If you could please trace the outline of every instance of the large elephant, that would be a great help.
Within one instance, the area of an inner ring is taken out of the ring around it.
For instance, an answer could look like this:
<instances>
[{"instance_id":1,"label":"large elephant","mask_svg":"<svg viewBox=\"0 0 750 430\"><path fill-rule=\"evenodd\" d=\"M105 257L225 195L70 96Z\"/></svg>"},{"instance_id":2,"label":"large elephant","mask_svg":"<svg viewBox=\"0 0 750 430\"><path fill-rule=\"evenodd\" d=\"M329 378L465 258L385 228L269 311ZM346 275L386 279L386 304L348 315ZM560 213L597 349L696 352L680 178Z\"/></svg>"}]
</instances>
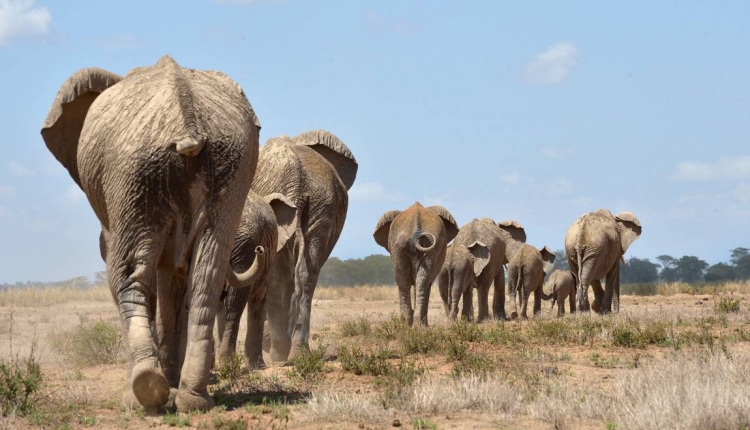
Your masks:
<instances>
[{"instance_id":1,"label":"large elephant","mask_svg":"<svg viewBox=\"0 0 750 430\"><path fill-rule=\"evenodd\" d=\"M247 198L231 256L232 269L237 272L243 272L260 261L260 268L256 272L254 278L248 280L247 285L238 285L245 288L226 288L217 314L217 321L219 340L218 356L220 360L226 359L235 352L242 314L247 306L247 330L244 345L244 356L248 365L252 367L263 367L262 349L265 315L265 308L268 286L268 277L276 259L279 235L286 238L295 227L293 223L296 210L291 200L276 192L263 198L251 190Z\"/></svg>"},{"instance_id":2,"label":"large elephant","mask_svg":"<svg viewBox=\"0 0 750 430\"><path fill-rule=\"evenodd\" d=\"M101 224L103 245L110 288L121 318L123 333L129 353L129 394L147 409L165 405L171 394L166 374L176 371L158 357L164 339L155 338L150 325L163 333L171 328L161 326L160 313L172 320L185 295L190 312L186 336L184 363L180 368L179 389L174 391L176 407L181 411L211 408L213 402L206 389L211 363L212 329L222 287L227 278L247 279L249 273L237 275L229 269L229 258L244 202L253 178L258 154L259 123L240 86L221 72L184 69L166 55L151 67L136 68L123 77L93 67L76 72L60 87L41 132L47 147L81 187ZM160 297L163 288L182 291L181 297Z\"/></svg>"},{"instance_id":3,"label":"large elephant","mask_svg":"<svg viewBox=\"0 0 750 430\"><path fill-rule=\"evenodd\" d=\"M575 313L576 309L575 296L576 286L577 282L575 273L568 270L557 269L549 276L547 284L543 287L542 296L542 300L552 300L552 309L557 302L558 308L558 316L563 316L565 313L564 306L565 300L569 300L570 313Z\"/></svg>"},{"instance_id":4,"label":"large elephant","mask_svg":"<svg viewBox=\"0 0 750 430\"><path fill-rule=\"evenodd\" d=\"M427 325L427 317L431 285L439 273L445 259L447 243L454 239L459 231L458 227L452 215L444 208L440 206L423 207L418 201L404 211L392 210L383 214L378 221L373 236L377 244L389 251L393 265L395 280L398 285L401 315L411 327L414 323L414 311L412 307L411 288L415 288L414 298L419 315L416 324Z\"/></svg>"},{"instance_id":5,"label":"large elephant","mask_svg":"<svg viewBox=\"0 0 750 430\"><path fill-rule=\"evenodd\" d=\"M261 149L258 164L258 171L251 190L262 196L278 193L288 197L297 208L290 228L279 231L279 252L270 274L266 308L270 340L270 353L272 361L279 362L294 358L298 352L309 348L311 305L320 270L332 251L343 229L348 207L348 191L355 181L358 165L353 155L344 143L329 131L316 130L300 134L292 138L285 136L269 139Z\"/></svg>"},{"instance_id":6,"label":"large elephant","mask_svg":"<svg viewBox=\"0 0 750 430\"><path fill-rule=\"evenodd\" d=\"M482 218L481 220L475 219L461 227L452 244L448 248L446 258L438 277L438 287L448 316L455 320L458 314L458 301L463 296L462 316L470 320L473 318L472 302L473 288L477 288L479 309L478 314L478 323L489 318L489 291L494 282L493 317L502 320L506 319L505 310L505 277L504 266L525 242L526 236L523 227L515 221L504 221L499 224L488 218Z\"/></svg>"},{"instance_id":7,"label":"large elephant","mask_svg":"<svg viewBox=\"0 0 750 430\"><path fill-rule=\"evenodd\" d=\"M590 284L594 290L595 300L591 307L595 312L608 313L612 311L618 312L620 291L619 280L619 264L630 245L641 236L642 225L635 215L629 212L624 212L614 215L608 209L600 209L581 216L568 228L565 239L565 246L569 268L578 276L577 299L579 310L589 311L588 288ZM601 289L601 278L606 278L605 289Z\"/></svg>"},{"instance_id":8,"label":"large elephant","mask_svg":"<svg viewBox=\"0 0 750 430\"><path fill-rule=\"evenodd\" d=\"M516 293L520 294L521 310L520 314L523 319L527 319L527 307L530 294L534 291L534 300L533 311L535 315L541 312L541 302L543 295L543 286L546 273L550 273L554 265L555 254L546 246L541 249L537 249L530 245L525 244L509 262L509 290L514 306L513 318L517 318L519 314L516 299Z\"/></svg>"}]
</instances>

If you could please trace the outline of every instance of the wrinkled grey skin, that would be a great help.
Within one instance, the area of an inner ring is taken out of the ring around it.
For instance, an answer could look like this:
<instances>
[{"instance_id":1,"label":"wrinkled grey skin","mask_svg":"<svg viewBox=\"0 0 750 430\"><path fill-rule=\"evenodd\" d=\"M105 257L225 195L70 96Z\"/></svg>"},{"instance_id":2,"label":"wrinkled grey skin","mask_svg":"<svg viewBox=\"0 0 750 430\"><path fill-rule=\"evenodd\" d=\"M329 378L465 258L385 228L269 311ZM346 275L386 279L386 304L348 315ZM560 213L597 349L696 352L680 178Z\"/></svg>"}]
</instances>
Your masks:
<instances>
[{"instance_id":1,"label":"wrinkled grey skin","mask_svg":"<svg viewBox=\"0 0 750 430\"><path fill-rule=\"evenodd\" d=\"M568 270L562 270L558 269L551 274L542 292L542 300L552 300L552 310L557 302L558 308L558 316L562 316L565 314L564 303L566 299L569 301L570 313L575 313L576 309L575 296L577 280L575 274Z\"/></svg>"},{"instance_id":2,"label":"wrinkled grey skin","mask_svg":"<svg viewBox=\"0 0 750 430\"><path fill-rule=\"evenodd\" d=\"M445 259L447 243L455 238L459 230L457 225L451 214L441 206L423 207L418 201L404 211L393 210L384 213L378 221L373 236L377 244L387 249L390 254L393 265L395 280L398 285L401 315L410 326L414 324L428 326L427 317L431 285L440 271ZM414 322L414 310L412 306L412 287L415 287L414 300L419 316Z\"/></svg>"},{"instance_id":3,"label":"wrinkled grey skin","mask_svg":"<svg viewBox=\"0 0 750 430\"><path fill-rule=\"evenodd\" d=\"M555 254L546 246L540 250L528 245L524 245L509 262L509 290L511 299L514 305L514 312L511 314L514 319L518 317L518 306L516 300L516 293L520 294L521 311L520 314L523 319L527 319L527 305L530 294L534 291L534 300L533 311L535 315L541 312L541 302L543 295L543 287L545 274L550 272L554 266Z\"/></svg>"},{"instance_id":4,"label":"wrinkled grey skin","mask_svg":"<svg viewBox=\"0 0 750 430\"><path fill-rule=\"evenodd\" d=\"M261 149L258 164L258 172L251 189L260 195L278 193L288 197L297 209L289 231L280 232L277 258L270 274L266 310L270 339L269 351L273 362L281 362L293 359L301 350L309 350L311 304L320 270L332 251L343 229L348 207L348 191L355 181L358 164L346 145L334 135L326 131L315 130L292 137L285 136L269 139Z\"/></svg>"},{"instance_id":5,"label":"wrinkled grey skin","mask_svg":"<svg viewBox=\"0 0 750 430\"><path fill-rule=\"evenodd\" d=\"M488 300L490 287L494 284L493 315L495 319L505 320L505 277L504 266L525 242L525 233L521 225L513 221L504 221L499 225L489 218L482 218L481 220L475 219L461 227L452 244L448 248L446 258L438 277L438 286L445 308L447 316L453 320L457 319L459 299L463 296L462 316L468 320L473 320L472 300L473 288L478 289L478 323L489 318L489 305Z\"/></svg>"},{"instance_id":6,"label":"wrinkled grey skin","mask_svg":"<svg viewBox=\"0 0 750 430\"><path fill-rule=\"evenodd\" d=\"M251 190L244 205L241 223L237 232L231 256L232 269L236 272L244 272L258 260L263 261L262 269L246 288L226 288L217 315L217 321L219 340L218 356L220 361L227 359L235 352L241 317L247 306L247 330L244 345L245 362L251 367L263 367L262 348L265 314L265 308L268 286L268 276L276 260L278 237L294 228L293 222L296 210L291 200L277 193L262 198Z\"/></svg>"},{"instance_id":7,"label":"wrinkled grey skin","mask_svg":"<svg viewBox=\"0 0 750 430\"><path fill-rule=\"evenodd\" d=\"M166 55L155 66L134 69L123 78L96 67L75 72L61 87L41 131L47 147L81 187L102 225L101 243L111 291L121 317L123 333L129 353L129 385L125 400L134 398L147 409L162 407L174 394L176 407L182 411L210 408L214 404L207 391L214 318L224 280L250 276L229 270L229 257L243 204L253 178L257 159L259 123L240 86L220 72L184 69ZM180 332L174 325L185 295L190 313L186 331L184 365L174 369L175 362L161 361L161 350L177 351L179 347L163 334ZM179 388L171 393L166 375L180 372Z\"/></svg>"},{"instance_id":8,"label":"wrinkled grey skin","mask_svg":"<svg viewBox=\"0 0 750 430\"><path fill-rule=\"evenodd\" d=\"M624 212L614 215L607 209L600 209L580 216L568 229L565 240L565 247L570 270L577 274L578 281L577 290L578 308L582 311L589 311L588 288L590 284L594 290L595 300L591 307L595 312L606 313L619 311L620 288L619 283L619 264L630 245L641 236L642 228L640 222L631 212ZM601 285L601 278L606 278L604 290Z\"/></svg>"}]
</instances>

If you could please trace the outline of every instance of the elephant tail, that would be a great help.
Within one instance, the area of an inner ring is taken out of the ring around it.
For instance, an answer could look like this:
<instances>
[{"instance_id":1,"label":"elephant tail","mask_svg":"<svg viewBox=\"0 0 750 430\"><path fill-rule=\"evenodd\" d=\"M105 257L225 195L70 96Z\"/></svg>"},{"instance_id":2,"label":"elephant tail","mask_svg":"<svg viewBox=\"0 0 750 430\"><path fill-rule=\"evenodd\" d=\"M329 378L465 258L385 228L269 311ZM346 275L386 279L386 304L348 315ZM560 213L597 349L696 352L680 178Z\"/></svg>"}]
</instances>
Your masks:
<instances>
[{"instance_id":1,"label":"elephant tail","mask_svg":"<svg viewBox=\"0 0 750 430\"><path fill-rule=\"evenodd\" d=\"M553 300L555 296L554 292L555 290L553 285L552 293L550 294L549 295L544 293L544 288L541 289L541 298L546 301L551 300Z\"/></svg>"},{"instance_id":2,"label":"elephant tail","mask_svg":"<svg viewBox=\"0 0 750 430\"><path fill-rule=\"evenodd\" d=\"M581 252L577 250L576 254L577 262L577 273L574 273L576 280L577 301L579 304L583 302L583 293L584 287L582 284L582 270L583 272Z\"/></svg>"},{"instance_id":3,"label":"elephant tail","mask_svg":"<svg viewBox=\"0 0 750 430\"><path fill-rule=\"evenodd\" d=\"M434 235L430 233L417 230L412 236L410 242L412 249L423 253L431 250L435 247L436 243L436 239Z\"/></svg>"}]
</instances>

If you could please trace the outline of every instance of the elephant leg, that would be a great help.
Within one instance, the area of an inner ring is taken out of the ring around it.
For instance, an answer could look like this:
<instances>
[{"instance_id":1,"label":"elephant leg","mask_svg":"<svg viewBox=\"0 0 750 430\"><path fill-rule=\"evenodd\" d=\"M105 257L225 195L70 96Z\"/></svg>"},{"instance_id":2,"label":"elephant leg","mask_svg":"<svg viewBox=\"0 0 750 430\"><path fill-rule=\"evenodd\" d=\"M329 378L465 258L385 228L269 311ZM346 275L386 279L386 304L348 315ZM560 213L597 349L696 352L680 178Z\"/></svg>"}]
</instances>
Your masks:
<instances>
[{"instance_id":1,"label":"elephant leg","mask_svg":"<svg viewBox=\"0 0 750 430\"><path fill-rule=\"evenodd\" d=\"M594 297L594 302L591 306L591 308L594 312L601 313L602 311L605 292L601 285L601 281L598 279L594 279L591 283L595 298Z\"/></svg>"},{"instance_id":2,"label":"elephant leg","mask_svg":"<svg viewBox=\"0 0 750 430\"><path fill-rule=\"evenodd\" d=\"M450 316L451 320L455 321L458 317L459 309L459 302L463 294L464 298L463 306L462 310L465 317L466 312L467 308L471 309L471 301L467 303L465 299L466 295L466 291L471 292L472 287L464 285L460 277L453 276L453 284L450 291L451 295L451 312Z\"/></svg>"},{"instance_id":3,"label":"elephant leg","mask_svg":"<svg viewBox=\"0 0 750 430\"><path fill-rule=\"evenodd\" d=\"M323 255L322 251L316 242L310 241L307 245L302 247L299 256L298 262L295 273L295 291L292 303L297 303L298 314L292 337L292 345L289 360L293 359L298 353L304 350L309 351L309 343L312 300L317 283L320 269L325 261L318 261L315 257Z\"/></svg>"},{"instance_id":4,"label":"elephant leg","mask_svg":"<svg viewBox=\"0 0 750 430\"><path fill-rule=\"evenodd\" d=\"M473 321L473 290L474 290L473 286L470 286L463 292L462 317L468 321Z\"/></svg>"},{"instance_id":5,"label":"elephant leg","mask_svg":"<svg viewBox=\"0 0 750 430\"><path fill-rule=\"evenodd\" d=\"M451 318L451 295L449 281L449 274L447 270L442 270L438 276L438 287L439 291L444 307L445 312L447 317Z\"/></svg>"},{"instance_id":6,"label":"elephant leg","mask_svg":"<svg viewBox=\"0 0 750 430\"><path fill-rule=\"evenodd\" d=\"M261 368L265 366L262 355L262 349L264 333L264 329L266 298L266 287L264 284L260 289L250 296L247 302L247 329L244 347L245 360L250 368Z\"/></svg>"},{"instance_id":7,"label":"elephant leg","mask_svg":"<svg viewBox=\"0 0 750 430\"><path fill-rule=\"evenodd\" d=\"M602 313L608 313L614 311L619 312L619 266L615 265L606 275L604 295L602 310Z\"/></svg>"},{"instance_id":8,"label":"elephant leg","mask_svg":"<svg viewBox=\"0 0 750 430\"><path fill-rule=\"evenodd\" d=\"M559 298L561 299L557 300L558 308L558 315L559 317L563 317L565 314L565 299L563 298Z\"/></svg>"},{"instance_id":9,"label":"elephant leg","mask_svg":"<svg viewBox=\"0 0 750 430\"><path fill-rule=\"evenodd\" d=\"M490 315L489 312L489 292L491 285L487 284L485 285L479 284L477 289L478 291L478 311L477 322L480 323L488 319Z\"/></svg>"},{"instance_id":10,"label":"elephant leg","mask_svg":"<svg viewBox=\"0 0 750 430\"><path fill-rule=\"evenodd\" d=\"M218 357L220 362L224 361L231 357L236 351L237 341L240 327L241 319L250 295L250 288L233 288L227 293L223 302L220 301L216 319L218 327L219 339Z\"/></svg>"},{"instance_id":11,"label":"elephant leg","mask_svg":"<svg viewBox=\"0 0 750 430\"><path fill-rule=\"evenodd\" d=\"M272 362L286 362L291 348L291 329L289 325L289 316L291 299L294 289L294 269L291 249L286 248L277 255L276 263L272 266L269 275L267 290L266 311L270 342L269 351Z\"/></svg>"},{"instance_id":12,"label":"elephant leg","mask_svg":"<svg viewBox=\"0 0 750 430\"><path fill-rule=\"evenodd\" d=\"M160 363L170 387L177 388L179 383L180 369L181 318L185 317L184 307L185 285L185 278L159 271L157 275L157 304L155 328Z\"/></svg>"},{"instance_id":13,"label":"elephant leg","mask_svg":"<svg viewBox=\"0 0 750 430\"><path fill-rule=\"evenodd\" d=\"M418 269L414 285L415 284L417 308L414 312L418 312L419 317L415 322L417 325L428 326L428 322L427 317L428 313L430 292L433 279L430 278L430 268L424 265L420 265Z\"/></svg>"},{"instance_id":14,"label":"elephant leg","mask_svg":"<svg viewBox=\"0 0 750 430\"><path fill-rule=\"evenodd\" d=\"M411 290L414 282L410 269L407 264L394 264L394 273L395 279L399 292L399 297L400 315L410 327L413 323L413 319L414 311L412 307Z\"/></svg>"},{"instance_id":15,"label":"elephant leg","mask_svg":"<svg viewBox=\"0 0 750 430\"><path fill-rule=\"evenodd\" d=\"M181 371L179 389L175 401L178 411L209 410L215 404L207 390L208 379L211 367L213 344L213 333L216 311L229 266L228 262L234 235L234 229L226 229L229 220L219 219L215 224L222 227L216 230L208 228L197 239L192 252L190 269L188 275L188 293L189 309L185 358Z\"/></svg>"},{"instance_id":16,"label":"elephant leg","mask_svg":"<svg viewBox=\"0 0 750 430\"><path fill-rule=\"evenodd\" d=\"M518 304L516 299L517 291L518 274L518 270L511 266L508 273L508 289L510 301L512 302L514 311L511 314L511 319L514 319L518 317Z\"/></svg>"},{"instance_id":17,"label":"elephant leg","mask_svg":"<svg viewBox=\"0 0 750 430\"><path fill-rule=\"evenodd\" d=\"M541 295L542 291L542 287L540 284L534 291L534 297L533 314L536 315L540 315L541 313L541 305L542 297Z\"/></svg>"},{"instance_id":18,"label":"elephant leg","mask_svg":"<svg viewBox=\"0 0 750 430\"><path fill-rule=\"evenodd\" d=\"M520 286L522 287L519 290L519 300L521 304L521 308L520 315L522 319L528 319L527 314L527 306L528 304L529 294L524 286Z\"/></svg>"},{"instance_id":19,"label":"elephant leg","mask_svg":"<svg viewBox=\"0 0 750 430\"><path fill-rule=\"evenodd\" d=\"M505 276L504 269L501 267L493 282L494 287L493 302L493 318L497 320L506 320L505 303Z\"/></svg>"},{"instance_id":20,"label":"elephant leg","mask_svg":"<svg viewBox=\"0 0 750 430\"><path fill-rule=\"evenodd\" d=\"M132 394L138 402L146 408L152 410L160 407L167 403L169 396L169 385L160 365L157 345L154 340L151 324L155 312L154 306L156 276L153 266L157 252L151 246L159 241L140 241L132 236L112 235L112 245L107 252L107 269L110 287L121 317L123 334L129 353L129 383ZM134 249L128 247L131 242L138 246ZM126 393L125 403L130 395ZM135 255L135 262L130 259Z\"/></svg>"}]
</instances>

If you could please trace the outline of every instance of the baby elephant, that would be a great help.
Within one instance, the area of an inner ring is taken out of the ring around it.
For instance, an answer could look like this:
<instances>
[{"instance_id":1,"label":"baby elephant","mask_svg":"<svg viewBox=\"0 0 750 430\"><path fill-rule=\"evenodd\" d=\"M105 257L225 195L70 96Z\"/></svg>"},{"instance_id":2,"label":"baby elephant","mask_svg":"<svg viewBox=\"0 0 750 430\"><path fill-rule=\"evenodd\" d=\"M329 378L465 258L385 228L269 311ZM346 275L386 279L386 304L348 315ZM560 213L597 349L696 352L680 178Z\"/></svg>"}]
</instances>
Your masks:
<instances>
[{"instance_id":1,"label":"baby elephant","mask_svg":"<svg viewBox=\"0 0 750 430\"><path fill-rule=\"evenodd\" d=\"M558 306L558 316L563 316L565 313L564 304L565 298L569 299L570 313L575 313L576 309L576 290L577 280L575 274L568 270L562 270L558 269L552 273L545 288L548 291L552 292L548 295L542 292L542 298L545 300L552 300L552 308L554 308L556 301Z\"/></svg>"},{"instance_id":2,"label":"baby elephant","mask_svg":"<svg viewBox=\"0 0 750 430\"><path fill-rule=\"evenodd\" d=\"M512 318L518 318L518 306L516 303L516 292L520 293L521 317L527 319L527 305L530 294L534 291L534 299L533 310L534 314L540 313L544 279L546 273L550 272L554 264L555 254L546 246L539 250L529 245L524 245L515 255L511 260L509 264L509 283L508 281L509 294L516 310L512 314Z\"/></svg>"}]
</instances>

